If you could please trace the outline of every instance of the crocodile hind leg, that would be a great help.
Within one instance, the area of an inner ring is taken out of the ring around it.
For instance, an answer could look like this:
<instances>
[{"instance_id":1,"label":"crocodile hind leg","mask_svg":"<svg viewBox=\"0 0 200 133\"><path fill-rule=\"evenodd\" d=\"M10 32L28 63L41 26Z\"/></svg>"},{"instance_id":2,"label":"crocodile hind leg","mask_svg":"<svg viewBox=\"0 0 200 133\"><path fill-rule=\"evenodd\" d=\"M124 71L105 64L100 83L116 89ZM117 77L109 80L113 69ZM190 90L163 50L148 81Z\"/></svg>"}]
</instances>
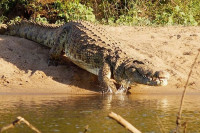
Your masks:
<instances>
[{"instance_id":1,"label":"crocodile hind leg","mask_svg":"<svg viewBox=\"0 0 200 133\"><path fill-rule=\"evenodd\" d=\"M103 87L102 92L105 93L116 93L117 91L117 89L114 83L111 78L111 73L110 66L106 63L105 62L103 66L99 71L99 73L98 78L101 84L102 89Z\"/></svg>"},{"instance_id":2,"label":"crocodile hind leg","mask_svg":"<svg viewBox=\"0 0 200 133\"><path fill-rule=\"evenodd\" d=\"M55 43L51 49L49 54L50 56L48 63L49 64L52 62L59 62L61 57L61 55L65 54L64 53L65 45L67 45L68 41L66 40L68 40L67 37L69 36L67 36L71 29L71 26L67 26L63 28L62 31L63 32L61 32L56 36L58 37L56 41L55 42Z\"/></svg>"}]
</instances>

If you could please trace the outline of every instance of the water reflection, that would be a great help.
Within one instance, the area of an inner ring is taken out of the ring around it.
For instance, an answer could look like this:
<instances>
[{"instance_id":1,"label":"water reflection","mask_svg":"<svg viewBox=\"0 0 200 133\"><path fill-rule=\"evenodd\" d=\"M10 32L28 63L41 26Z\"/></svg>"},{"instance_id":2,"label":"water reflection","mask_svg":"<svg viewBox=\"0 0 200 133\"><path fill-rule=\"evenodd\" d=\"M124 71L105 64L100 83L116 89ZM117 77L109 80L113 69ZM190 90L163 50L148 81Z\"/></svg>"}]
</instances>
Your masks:
<instances>
[{"instance_id":1,"label":"water reflection","mask_svg":"<svg viewBox=\"0 0 200 133\"><path fill-rule=\"evenodd\" d=\"M158 119L159 118L166 132L170 132L175 126L175 121L180 101L180 95L155 95L128 95L127 96L121 95L78 95L73 96L63 95L0 95L0 127L11 122L18 116L22 116L43 132L53 133L54 132L65 133L63 132L76 133L80 133L84 131L85 125L89 125L90 132L99 133L103 132L108 133L128 132L114 121L108 118L107 116L110 111L114 111L122 116L130 122L136 127L143 132L160 132L160 125ZM200 99L199 95L190 95L185 97L185 101L183 113L183 118L188 121L188 131L194 133L200 132L200 127L199 129L200 121ZM26 126L20 126L16 128L9 130L8 133L31 132Z\"/></svg>"}]
</instances>

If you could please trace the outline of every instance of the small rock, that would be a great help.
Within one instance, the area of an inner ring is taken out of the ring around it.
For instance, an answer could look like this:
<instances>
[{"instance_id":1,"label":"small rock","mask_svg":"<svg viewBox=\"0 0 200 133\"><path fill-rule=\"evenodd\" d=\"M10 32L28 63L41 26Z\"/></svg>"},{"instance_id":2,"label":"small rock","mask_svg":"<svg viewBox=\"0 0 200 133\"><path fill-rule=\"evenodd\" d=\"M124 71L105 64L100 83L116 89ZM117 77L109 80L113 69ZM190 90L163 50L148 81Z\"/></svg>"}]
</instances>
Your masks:
<instances>
[{"instance_id":1,"label":"small rock","mask_svg":"<svg viewBox=\"0 0 200 133\"><path fill-rule=\"evenodd\" d=\"M191 50L190 52L183 52L183 55L191 55L192 54Z\"/></svg>"},{"instance_id":2,"label":"small rock","mask_svg":"<svg viewBox=\"0 0 200 133\"><path fill-rule=\"evenodd\" d=\"M177 39L181 38L181 35L177 35Z\"/></svg>"},{"instance_id":3,"label":"small rock","mask_svg":"<svg viewBox=\"0 0 200 133\"><path fill-rule=\"evenodd\" d=\"M199 36L196 34L192 34L189 36Z\"/></svg>"},{"instance_id":4,"label":"small rock","mask_svg":"<svg viewBox=\"0 0 200 133\"><path fill-rule=\"evenodd\" d=\"M4 79L5 77L6 76L2 75L1 79Z\"/></svg>"},{"instance_id":5,"label":"small rock","mask_svg":"<svg viewBox=\"0 0 200 133\"><path fill-rule=\"evenodd\" d=\"M8 49L8 50L13 51L13 49L9 48Z\"/></svg>"},{"instance_id":6,"label":"small rock","mask_svg":"<svg viewBox=\"0 0 200 133\"><path fill-rule=\"evenodd\" d=\"M153 40L155 38L152 34L151 37Z\"/></svg>"}]
</instances>

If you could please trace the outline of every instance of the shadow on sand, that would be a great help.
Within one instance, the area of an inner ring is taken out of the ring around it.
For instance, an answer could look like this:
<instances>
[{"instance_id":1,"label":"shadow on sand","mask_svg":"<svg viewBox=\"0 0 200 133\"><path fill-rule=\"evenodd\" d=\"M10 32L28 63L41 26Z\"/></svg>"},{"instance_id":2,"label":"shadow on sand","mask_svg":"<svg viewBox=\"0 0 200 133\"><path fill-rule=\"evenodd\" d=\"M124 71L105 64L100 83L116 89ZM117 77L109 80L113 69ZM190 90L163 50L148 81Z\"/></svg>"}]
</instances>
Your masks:
<instances>
[{"instance_id":1,"label":"shadow on sand","mask_svg":"<svg viewBox=\"0 0 200 133\"><path fill-rule=\"evenodd\" d=\"M45 73L48 76L52 77L52 79L60 83L76 86L80 88L97 92L100 90L98 81L97 76L94 75L78 67L71 62L66 59L66 57L62 57L63 61L64 59L64 64L56 66L48 66L47 62L48 60L48 56L49 48L47 48L41 45L25 39L21 38L8 36L0 35L0 48L1 46L0 54L0 58L10 63L11 63L21 70L25 71L27 73L31 71L31 76L37 71L41 71Z\"/></svg>"}]
</instances>

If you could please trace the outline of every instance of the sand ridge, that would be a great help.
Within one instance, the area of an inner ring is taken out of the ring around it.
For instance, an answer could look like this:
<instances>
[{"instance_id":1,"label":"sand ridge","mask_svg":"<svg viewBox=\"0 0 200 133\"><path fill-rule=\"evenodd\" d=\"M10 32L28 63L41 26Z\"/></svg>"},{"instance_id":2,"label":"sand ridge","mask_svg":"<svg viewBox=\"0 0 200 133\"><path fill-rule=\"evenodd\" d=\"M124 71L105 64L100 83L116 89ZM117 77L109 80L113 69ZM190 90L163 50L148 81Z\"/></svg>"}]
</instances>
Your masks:
<instances>
[{"instance_id":1,"label":"sand ridge","mask_svg":"<svg viewBox=\"0 0 200 133\"><path fill-rule=\"evenodd\" d=\"M0 93L58 93L81 94L92 94L100 92L100 90L97 77L83 70L67 60L63 57L65 63L58 66L48 66L47 62L49 49L34 42L22 38L0 35ZM181 26L161 27L135 27L121 26L119 27L103 26L110 35L117 41L122 42L118 45L130 56L139 60L147 59L159 69L166 70L170 73L171 77L169 81L169 85L165 87L138 86L132 87L131 92L136 93L149 93L168 92L169 90L173 92L181 91L185 83L192 64L200 46L200 27L185 27ZM200 87L200 57L199 57L194 67L189 86L189 91L199 91Z\"/></svg>"}]
</instances>

